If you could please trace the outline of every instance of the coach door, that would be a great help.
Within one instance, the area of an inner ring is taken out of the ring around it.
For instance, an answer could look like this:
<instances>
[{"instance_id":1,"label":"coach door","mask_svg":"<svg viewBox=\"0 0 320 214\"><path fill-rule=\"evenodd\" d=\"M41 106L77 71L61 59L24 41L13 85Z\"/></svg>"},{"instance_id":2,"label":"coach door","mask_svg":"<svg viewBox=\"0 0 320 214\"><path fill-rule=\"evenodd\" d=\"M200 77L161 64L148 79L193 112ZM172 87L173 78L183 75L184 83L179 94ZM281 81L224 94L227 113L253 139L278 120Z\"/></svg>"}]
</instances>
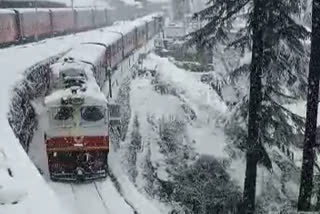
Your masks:
<instances>
[{"instance_id":1,"label":"coach door","mask_svg":"<svg viewBox=\"0 0 320 214\"><path fill-rule=\"evenodd\" d=\"M120 127L121 125L121 118L120 105L118 104L111 103L113 104L108 104L109 114L109 125L112 127Z\"/></svg>"}]
</instances>

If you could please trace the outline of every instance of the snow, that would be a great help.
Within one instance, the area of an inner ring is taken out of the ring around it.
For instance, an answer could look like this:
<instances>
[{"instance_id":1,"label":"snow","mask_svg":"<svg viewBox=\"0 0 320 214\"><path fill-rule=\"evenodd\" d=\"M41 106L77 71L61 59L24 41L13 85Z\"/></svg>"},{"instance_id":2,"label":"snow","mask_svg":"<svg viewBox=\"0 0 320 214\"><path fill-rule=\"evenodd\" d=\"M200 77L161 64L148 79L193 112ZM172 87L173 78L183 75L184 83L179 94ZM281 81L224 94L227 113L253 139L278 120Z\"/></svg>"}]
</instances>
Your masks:
<instances>
[{"instance_id":1,"label":"snow","mask_svg":"<svg viewBox=\"0 0 320 214\"><path fill-rule=\"evenodd\" d=\"M140 2L133 0L119 0L121 1L128 5L141 7L142 6Z\"/></svg>"},{"instance_id":2,"label":"snow","mask_svg":"<svg viewBox=\"0 0 320 214\"><path fill-rule=\"evenodd\" d=\"M127 199L134 207L140 214L161 214L161 213L158 207L149 200L141 193L137 190L137 189L131 182L126 175L126 174L122 169L121 164L120 166L121 160L116 154L116 152L110 152L109 157L109 163L113 173L114 173L117 178L119 183L121 183L121 186L123 186L126 188L122 188L123 193Z\"/></svg>"},{"instance_id":3,"label":"snow","mask_svg":"<svg viewBox=\"0 0 320 214\"><path fill-rule=\"evenodd\" d=\"M5 9L0 9L0 15L3 14L15 14L13 10Z\"/></svg>"},{"instance_id":4,"label":"snow","mask_svg":"<svg viewBox=\"0 0 320 214\"><path fill-rule=\"evenodd\" d=\"M108 1L102 0L74 0L74 6L77 7L87 7L100 6L104 6L110 8L112 8L111 7ZM53 0L56 2L64 3L68 6L71 6L71 0Z\"/></svg>"},{"instance_id":5,"label":"snow","mask_svg":"<svg viewBox=\"0 0 320 214\"><path fill-rule=\"evenodd\" d=\"M21 202L15 205L0 205L0 214L21 214L30 213L35 214L52 213L68 214L62 207L56 195L48 186L29 159L14 135L8 123L6 114L7 114L11 97L11 91L15 84L23 78L23 72L29 67L41 61L56 55L65 51L77 44L84 42L96 41L105 37L107 28L62 37L58 37L51 39L47 39L37 43L31 43L26 45L13 47L0 50L0 62L2 69L6 74L1 77L0 82L1 86L0 95L1 101L6 104L0 105L0 133L2 137L0 144L0 149L3 150L7 157L6 163L13 173L13 178L8 177L7 186L5 191L0 190L0 198L3 199L5 193L11 192L10 196L15 195L18 199L25 193L27 194ZM5 198L12 201L6 193ZM21 190L16 193L16 187ZM1 179L4 177L1 173Z\"/></svg>"},{"instance_id":6,"label":"snow","mask_svg":"<svg viewBox=\"0 0 320 214\"><path fill-rule=\"evenodd\" d=\"M216 126L217 121L219 117L226 114L227 108L225 104L221 101L220 97L205 84L196 79L192 73L178 68L166 58L161 58L155 55L151 54L144 63L144 66L150 69L154 69L156 67L160 74L160 79L169 84L175 87L179 95L180 101L187 103L195 112L198 118L192 125L188 127L188 132L192 139L197 142L197 149L200 154L211 154L218 158L228 157L225 151L224 151L227 141L222 129ZM150 109L155 110L159 108L154 107L158 102L155 95L149 97L153 100L148 103L154 103ZM167 100L166 102L162 102L165 106L162 107L165 111L170 112L170 102Z\"/></svg>"},{"instance_id":7,"label":"snow","mask_svg":"<svg viewBox=\"0 0 320 214\"><path fill-rule=\"evenodd\" d=\"M19 12L26 13L31 13L29 12L35 13L36 11L41 12L49 12L49 9L43 8L38 8L37 10L33 8L19 8L15 10L18 10Z\"/></svg>"},{"instance_id":8,"label":"snow","mask_svg":"<svg viewBox=\"0 0 320 214\"><path fill-rule=\"evenodd\" d=\"M130 99L132 108L136 110L134 113L142 115L154 115L158 118L161 118L163 116L172 116L170 115L182 116L182 111L179 100L173 96L163 96L153 90L152 86L148 80L144 79L140 80L135 80L132 82L131 95L132 99Z\"/></svg>"}]
</instances>

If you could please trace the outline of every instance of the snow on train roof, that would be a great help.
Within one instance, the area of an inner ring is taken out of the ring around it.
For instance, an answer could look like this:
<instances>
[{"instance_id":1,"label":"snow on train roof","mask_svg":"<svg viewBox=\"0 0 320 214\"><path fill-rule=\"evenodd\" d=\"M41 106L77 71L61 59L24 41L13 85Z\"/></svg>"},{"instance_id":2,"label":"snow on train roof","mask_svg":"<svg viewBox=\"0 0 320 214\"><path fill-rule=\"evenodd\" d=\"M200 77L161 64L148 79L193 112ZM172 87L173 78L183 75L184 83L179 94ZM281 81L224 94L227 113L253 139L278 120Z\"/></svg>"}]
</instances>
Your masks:
<instances>
[{"instance_id":1,"label":"snow on train roof","mask_svg":"<svg viewBox=\"0 0 320 214\"><path fill-rule=\"evenodd\" d=\"M8 9L0 9L0 14L14 14L16 13L12 10Z\"/></svg>"},{"instance_id":2,"label":"snow on train roof","mask_svg":"<svg viewBox=\"0 0 320 214\"><path fill-rule=\"evenodd\" d=\"M100 103L105 104L107 101L105 95L101 92L100 88L97 83L95 78L93 75L92 67L88 64L80 62L58 62L51 66L55 77L53 78L57 80L59 73L63 70L73 69L77 70L84 71L87 77L87 80L85 84L87 90L83 91L79 90L76 95L72 94L71 88L63 89L56 89L49 95L45 99L45 103L49 106L53 106L60 105L61 99L62 98L77 97L81 97L85 99L85 104L91 104Z\"/></svg>"},{"instance_id":3,"label":"snow on train roof","mask_svg":"<svg viewBox=\"0 0 320 214\"><path fill-rule=\"evenodd\" d=\"M34 8L17 8L13 9L23 13L36 12L36 9ZM38 7L37 12L48 12L49 14L49 9L47 8L39 8Z\"/></svg>"},{"instance_id":4,"label":"snow on train roof","mask_svg":"<svg viewBox=\"0 0 320 214\"><path fill-rule=\"evenodd\" d=\"M101 45L89 44L84 43L76 46L63 57L60 61L62 60L62 61L66 58L72 58L75 60L85 61L88 62L93 63L95 64L97 60L98 60L105 57L106 48L105 47Z\"/></svg>"},{"instance_id":5,"label":"snow on train roof","mask_svg":"<svg viewBox=\"0 0 320 214\"><path fill-rule=\"evenodd\" d=\"M92 68L89 64L78 62L82 60L87 61L93 63L98 59L103 56L105 52L105 48L103 46L94 44L81 44L76 46L69 52L58 62L52 65L51 67L53 75L53 79L56 80L59 78L59 74L61 70L71 69L75 69L84 70L88 77L87 88L86 92L80 92L82 97L88 102L95 100L97 101L106 102L106 98L101 92L99 87L97 84L92 72ZM122 38L120 32L125 34L133 30L137 27L143 25L147 21L151 21L154 17L159 15L159 13L155 13L138 19L133 21L126 21L120 22L116 25L106 28L105 31L110 31L107 35L102 38L96 39L87 42L101 43L107 46L111 45L114 42ZM67 97L72 96L71 89L58 89L50 95L46 97L46 104L51 105L55 105L59 104L62 97ZM64 59L69 57L73 58L75 61L71 63L64 62Z\"/></svg>"},{"instance_id":6,"label":"snow on train roof","mask_svg":"<svg viewBox=\"0 0 320 214\"><path fill-rule=\"evenodd\" d=\"M113 24L115 25L104 28L96 30L94 31L102 31L104 32L104 36L102 38L99 34L99 36L92 36L85 40L85 42L89 42L100 43L104 44L107 46L109 46L120 39L121 39L121 33L124 34L129 32L133 30L137 27L141 26L145 24L145 21L149 21L153 20L153 18L162 14L163 13L153 13L153 14L143 17L137 19L132 21L123 21L115 23Z\"/></svg>"}]
</instances>

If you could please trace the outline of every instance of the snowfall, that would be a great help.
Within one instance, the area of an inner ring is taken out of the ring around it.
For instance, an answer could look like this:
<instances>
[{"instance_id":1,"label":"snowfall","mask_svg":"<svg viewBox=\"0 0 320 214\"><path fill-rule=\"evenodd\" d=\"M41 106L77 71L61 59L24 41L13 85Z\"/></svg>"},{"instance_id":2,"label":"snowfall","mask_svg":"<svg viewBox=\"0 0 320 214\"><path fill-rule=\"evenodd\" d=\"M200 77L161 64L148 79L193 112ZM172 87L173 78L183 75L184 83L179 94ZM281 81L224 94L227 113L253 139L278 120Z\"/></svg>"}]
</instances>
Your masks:
<instances>
[{"instance_id":1,"label":"snowfall","mask_svg":"<svg viewBox=\"0 0 320 214\"><path fill-rule=\"evenodd\" d=\"M110 152L109 161L110 167L120 186L120 191L110 177L105 180L84 185L54 183L47 178L45 148L42 140L43 132L43 126L39 128L35 134L31 147L30 158L25 152L14 135L8 123L7 114L11 100L11 92L14 86L24 77L23 73L28 68L37 63L66 51L80 43L85 42L99 40L106 34L106 28L93 31L49 39L34 43L12 47L0 50L0 63L4 75L0 79L0 96L2 103L0 107L0 133L2 137L0 144L0 214L78 214L101 213L118 214L127 214L137 212L141 214L159 214L168 212L168 207L142 193L128 178L121 165L121 155L117 155L115 151ZM179 96L163 95L156 92L149 77L130 79L130 106L133 113L129 122L132 124L134 114L138 116L139 121L146 121L148 116L152 115L157 118L174 115L178 117L185 117L182 113L181 104L186 103L197 114L197 119L187 126L190 139L195 143L194 147L197 153L212 155L219 159L227 158L228 154L225 150L228 140L218 122L221 116L228 115L228 109L217 94L206 84L200 82L200 77L176 67L169 59L150 54L142 65L149 69L155 69L159 72L161 80L174 87ZM233 161L228 172L241 188L244 180L245 165L244 158ZM153 45L149 44L122 63L115 75L120 81L129 78L130 59L136 61L138 54L144 52ZM257 192L258 196L265 189L263 179L268 172L259 166ZM150 140L148 134L149 128L147 124L141 123L142 135L146 142ZM291 106L293 110L302 115L305 110L305 105L302 101L299 106ZM297 195L297 184L292 184L293 195ZM34 164L44 171L44 176L40 175ZM40 115L40 125L46 119ZM12 178L8 172L9 168L12 172ZM153 158L158 158L156 151Z\"/></svg>"},{"instance_id":2,"label":"snowfall","mask_svg":"<svg viewBox=\"0 0 320 214\"><path fill-rule=\"evenodd\" d=\"M0 133L3 137L0 144L0 214L22 214L26 213L39 214L47 213L49 214L58 213L62 214L69 213L117 213L121 214L137 212L142 213L162 213L139 193L126 179L121 177L121 171L116 169L118 179L123 183L128 183L122 194L126 194L125 200L116 189L113 183L108 179L104 182L97 182L93 184L76 186L51 183L42 177L23 149L14 135L8 123L7 114L11 97L11 92L14 86L23 78L25 70L37 63L64 52L82 42L96 41L102 38L107 33L108 28L44 40L36 43L32 43L8 48L0 50L0 62L3 71L8 73L0 78L1 86L0 95L2 103L0 107ZM132 24L125 23L122 25L130 25L132 28Z\"/></svg>"}]
</instances>

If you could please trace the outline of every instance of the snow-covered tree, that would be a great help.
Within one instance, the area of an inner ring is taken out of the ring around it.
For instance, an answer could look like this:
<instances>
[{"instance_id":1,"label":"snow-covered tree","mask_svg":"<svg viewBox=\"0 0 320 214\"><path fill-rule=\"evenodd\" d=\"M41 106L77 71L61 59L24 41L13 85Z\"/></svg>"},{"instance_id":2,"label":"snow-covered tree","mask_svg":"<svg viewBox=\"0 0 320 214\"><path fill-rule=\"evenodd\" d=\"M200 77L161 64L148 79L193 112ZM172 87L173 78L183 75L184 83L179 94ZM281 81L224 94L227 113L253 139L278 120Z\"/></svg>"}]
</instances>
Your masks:
<instances>
[{"instance_id":1,"label":"snow-covered tree","mask_svg":"<svg viewBox=\"0 0 320 214\"><path fill-rule=\"evenodd\" d=\"M184 168L175 175L174 190L173 196L174 200L184 205L192 213L204 214L211 213L217 214L220 213L236 213L241 197L239 189L231 180L228 174L221 163L218 162L214 157L208 156L201 156L196 162L189 167Z\"/></svg>"},{"instance_id":2,"label":"snow-covered tree","mask_svg":"<svg viewBox=\"0 0 320 214\"><path fill-rule=\"evenodd\" d=\"M135 115L134 118L132 130L131 135L131 142L128 146L127 155L128 159L129 170L129 174L134 183L135 182L138 175L137 166L136 167L137 159L137 154L139 150L140 152L142 141L142 139L139 128L139 123L137 115Z\"/></svg>"},{"instance_id":3,"label":"snow-covered tree","mask_svg":"<svg viewBox=\"0 0 320 214\"><path fill-rule=\"evenodd\" d=\"M240 54L239 64L227 73L228 78L235 89L239 88L238 84L246 84L250 86L246 91L236 90L237 100L231 107L233 115L226 125L240 148L247 152L247 164L245 184L243 199L245 213L253 213L255 208L255 188L257 163L261 162L270 169L271 162L264 147L267 144L275 144L280 142L286 144L293 143L293 133L302 132L303 119L283 107L283 104L290 103L305 95L307 53L303 43L308 35L307 31L300 23L299 17L301 9L301 1L275 0L209 0L207 8L195 14L195 18L202 20L205 24L203 28L191 34L190 44L198 43L198 45L214 47L223 44L227 50L231 50Z\"/></svg>"},{"instance_id":4,"label":"snow-covered tree","mask_svg":"<svg viewBox=\"0 0 320 214\"><path fill-rule=\"evenodd\" d=\"M308 86L307 105L307 114L305 128L305 135L304 142L303 157L301 177L301 181L298 204L298 211L310 211L313 183L313 172L315 157L315 152L317 129L317 123L319 92L319 83L320 63L318 58L320 54L320 0L313 0L312 9L312 24L311 47L311 54L309 66Z\"/></svg>"}]
</instances>

